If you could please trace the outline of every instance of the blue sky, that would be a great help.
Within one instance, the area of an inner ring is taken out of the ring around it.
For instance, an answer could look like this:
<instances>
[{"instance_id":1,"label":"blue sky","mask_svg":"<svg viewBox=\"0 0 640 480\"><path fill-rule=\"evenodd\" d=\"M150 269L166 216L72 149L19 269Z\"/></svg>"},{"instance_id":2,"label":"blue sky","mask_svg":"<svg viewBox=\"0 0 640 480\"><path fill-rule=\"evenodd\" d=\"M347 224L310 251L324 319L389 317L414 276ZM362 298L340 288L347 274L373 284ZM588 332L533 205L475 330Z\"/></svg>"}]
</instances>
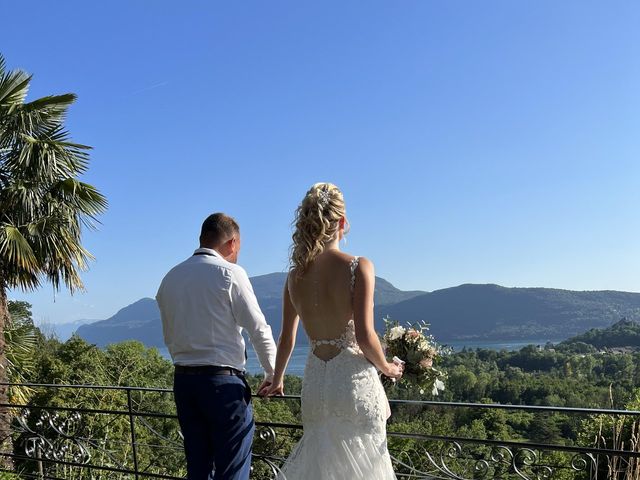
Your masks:
<instances>
[{"instance_id":1,"label":"blue sky","mask_svg":"<svg viewBox=\"0 0 640 480\"><path fill-rule=\"evenodd\" d=\"M292 213L308 187L316 181L333 181L343 189L352 226L346 250L373 259L378 273L400 288L432 290L470 282L522 286L640 291L640 232L637 207L640 203L640 4L632 1L420 1L234 2L189 1L31 2L11 4L13 22L4 22L0 35L0 50L10 66L34 73L30 98L71 91L79 95L67 121L74 140L94 147L90 171L85 177L107 196L111 204L98 231L85 234L86 245L97 258L84 276L87 292L70 297L47 286L34 293L11 292L11 298L32 301L37 320L53 322L105 318L141 297L153 295L165 271L193 252L202 219L213 211L225 211L239 219L244 237L241 262L252 276L286 269Z\"/></svg>"}]
</instances>

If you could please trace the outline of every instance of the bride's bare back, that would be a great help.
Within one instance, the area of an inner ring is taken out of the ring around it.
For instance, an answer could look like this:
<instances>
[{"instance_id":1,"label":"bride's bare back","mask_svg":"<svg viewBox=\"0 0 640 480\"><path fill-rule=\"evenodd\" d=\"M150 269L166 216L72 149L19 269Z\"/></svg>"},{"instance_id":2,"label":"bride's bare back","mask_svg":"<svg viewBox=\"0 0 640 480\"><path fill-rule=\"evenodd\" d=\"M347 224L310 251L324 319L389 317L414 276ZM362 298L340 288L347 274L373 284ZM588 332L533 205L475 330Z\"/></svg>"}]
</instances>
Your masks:
<instances>
[{"instance_id":1,"label":"bride's bare back","mask_svg":"<svg viewBox=\"0 0 640 480\"><path fill-rule=\"evenodd\" d=\"M317 257L301 278L294 271L289 275L288 284L291 301L303 324L305 331L311 340L334 340L340 338L347 329L349 321L353 319L353 299L351 286L352 276L351 267L354 257L337 250L328 250ZM318 358L327 361L339 354L342 349L338 346L329 344L323 344L315 346L314 353Z\"/></svg>"}]
</instances>

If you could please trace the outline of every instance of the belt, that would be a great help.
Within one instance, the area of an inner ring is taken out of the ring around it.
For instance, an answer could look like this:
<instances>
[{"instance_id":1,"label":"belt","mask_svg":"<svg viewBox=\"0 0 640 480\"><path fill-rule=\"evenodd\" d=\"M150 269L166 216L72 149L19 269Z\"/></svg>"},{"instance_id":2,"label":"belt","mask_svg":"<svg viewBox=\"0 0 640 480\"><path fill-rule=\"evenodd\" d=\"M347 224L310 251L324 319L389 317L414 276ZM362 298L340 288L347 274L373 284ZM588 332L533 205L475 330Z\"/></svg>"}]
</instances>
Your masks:
<instances>
[{"instance_id":1,"label":"belt","mask_svg":"<svg viewBox=\"0 0 640 480\"><path fill-rule=\"evenodd\" d=\"M175 365L175 374L198 375L232 375L244 377L244 372L231 367L226 367L209 365L199 366L195 366Z\"/></svg>"}]
</instances>

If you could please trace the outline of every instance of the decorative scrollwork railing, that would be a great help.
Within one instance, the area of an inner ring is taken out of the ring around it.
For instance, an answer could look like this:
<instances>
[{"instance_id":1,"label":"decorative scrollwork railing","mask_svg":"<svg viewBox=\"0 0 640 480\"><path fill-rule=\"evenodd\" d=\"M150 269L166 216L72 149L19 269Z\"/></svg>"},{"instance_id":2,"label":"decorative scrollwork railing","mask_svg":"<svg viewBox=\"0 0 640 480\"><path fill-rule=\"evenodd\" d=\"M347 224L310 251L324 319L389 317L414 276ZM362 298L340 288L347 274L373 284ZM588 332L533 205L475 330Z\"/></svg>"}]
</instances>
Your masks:
<instances>
[{"instance_id":1,"label":"decorative scrollwork railing","mask_svg":"<svg viewBox=\"0 0 640 480\"><path fill-rule=\"evenodd\" d=\"M2 456L13 459L14 470L23 478L79 480L84 479L140 479L144 478L183 479L185 475L182 440L169 389L107 386L29 384L38 392L30 405L0 404L10 412L13 450L0 452ZM512 479L527 480L575 479L596 480L609 478L606 465L640 463L640 454L637 450L611 449L571 444L553 444L495 439L443 436L430 433L394 431L391 423L388 434L388 442L398 480L454 479L459 480L491 479L502 480ZM273 479L302 433L301 424L257 420L252 478L256 480ZM521 411L537 414L561 413L568 415L613 416L617 418L624 416L640 419L640 412L612 410L396 400L391 402L393 408L474 409ZM150 411L148 399L153 396L156 407L160 398L165 411ZM298 396L279 397L276 401L299 402ZM57 392L55 405L47 402L52 391Z\"/></svg>"}]
</instances>

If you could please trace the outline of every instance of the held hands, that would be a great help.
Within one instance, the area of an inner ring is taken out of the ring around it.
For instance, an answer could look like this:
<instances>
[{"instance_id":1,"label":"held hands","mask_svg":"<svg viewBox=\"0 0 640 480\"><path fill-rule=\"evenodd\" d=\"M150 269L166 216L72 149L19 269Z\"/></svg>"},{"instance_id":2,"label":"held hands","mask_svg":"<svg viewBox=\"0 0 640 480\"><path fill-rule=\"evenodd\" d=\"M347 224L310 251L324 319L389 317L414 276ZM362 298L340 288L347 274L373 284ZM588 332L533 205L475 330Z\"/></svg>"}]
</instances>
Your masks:
<instances>
[{"instance_id":1,"label":"held hands","mask_svg":"<svg viewBox=\"0 0 640 480\"><path fill-rule=\"evenodd\" d=\"M277 384L272 384L267 391L265 395L268 397L275 396L283 396L284 394L284 386L282 382L281 382Z\"/></svg>"},{"instance_id":2,"label":"held hands","mask_svg":"<svg viewBox=\"0 0 640 480\"><path fill-rule=\"evenodd\" d=\"M262 397L280 396L284 395L284 387L283 382L275 383L265 380L258 390L258 395Z\"/></svg>"},{"instance_id":3,"label":"held hands","mask_svg":"<svg viewBox=\"0 0 640 480\"><path fill-rule=\"evenodd\" d=\"M265 396L266 393L272 384L272 380L270 379L265 379L262 383L258 388L258 396Z\"/></svg>"}]
</instances>

